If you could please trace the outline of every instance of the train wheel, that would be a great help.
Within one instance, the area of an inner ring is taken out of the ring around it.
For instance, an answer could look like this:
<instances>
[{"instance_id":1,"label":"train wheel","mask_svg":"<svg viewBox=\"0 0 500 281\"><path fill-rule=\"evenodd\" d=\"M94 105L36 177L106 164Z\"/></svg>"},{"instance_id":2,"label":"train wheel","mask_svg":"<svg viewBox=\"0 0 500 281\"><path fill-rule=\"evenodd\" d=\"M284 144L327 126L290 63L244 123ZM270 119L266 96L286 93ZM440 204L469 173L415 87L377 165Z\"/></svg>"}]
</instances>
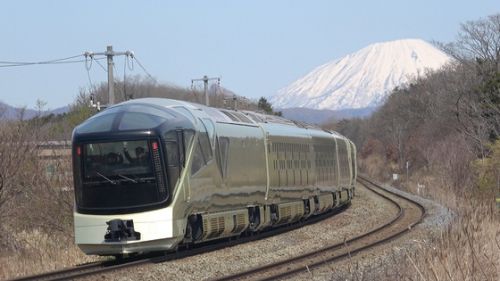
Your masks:
<instances>
[{"instance_id":1,"label":"train wheel","mask_svg":"<svg viewBox=\"0 0 500 281\"><path fill-rule=\"evenodd\" d=\"M125 255L123 254L116 254L118 255L114 255L116 261L123 261L125 259Z\"/></svg>"},{"instance_id":2,"label":"train wheel","mask_svg":"<svg viewBox=\"0 0 500 281\"><path fill-rule=\"evenodd\" d=\"M201 239L203 235L203 231L202 220L201 215L197 214L199 215L193 215L189 216L188 221L186 236L191 236L189 237L192 241L199 240Z\"/></svg>"}]
</instances>

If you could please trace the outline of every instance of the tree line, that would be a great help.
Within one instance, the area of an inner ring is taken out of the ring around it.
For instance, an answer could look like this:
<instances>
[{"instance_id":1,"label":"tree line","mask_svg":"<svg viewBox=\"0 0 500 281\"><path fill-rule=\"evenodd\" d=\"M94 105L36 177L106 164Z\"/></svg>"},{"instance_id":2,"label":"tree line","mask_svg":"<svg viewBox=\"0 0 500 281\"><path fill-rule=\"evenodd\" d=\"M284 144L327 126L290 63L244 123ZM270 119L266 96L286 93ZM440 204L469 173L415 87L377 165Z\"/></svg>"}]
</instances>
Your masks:
<instances>
[{"instance_id":1,"label":"tree line","mask_svg":"<svg viewBox=\"0 0 500 281\"><path fill-rule=\"evenodd\" d=\"M500 157L499 141L500 131L500 14L495 14L483 19L462 23L456 41L446 44L440 43L436 44L454 58L453 62L436 72L428 72L425 76L416 78L407 86L394 89L387 101L368 119L343 120L337 123L329 125L354 140L360 153L362 165L378 177L389 178L391 173L405 173L408 164L410 173L428 171L439 172L449 185L458 188L480 185L498 189L498 179L500 172L500 161L494 159Z\"/></svg>"}]
</instances>

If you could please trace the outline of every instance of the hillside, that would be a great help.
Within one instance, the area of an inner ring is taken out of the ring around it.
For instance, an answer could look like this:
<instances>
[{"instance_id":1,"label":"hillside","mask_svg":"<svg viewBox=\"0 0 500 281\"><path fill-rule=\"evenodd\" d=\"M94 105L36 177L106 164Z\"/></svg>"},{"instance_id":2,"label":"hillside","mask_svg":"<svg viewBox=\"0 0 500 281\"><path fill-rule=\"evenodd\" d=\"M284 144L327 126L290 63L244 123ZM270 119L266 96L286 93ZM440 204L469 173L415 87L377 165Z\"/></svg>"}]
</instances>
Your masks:
<instances>
[{"instance_id":1,"label":"hillside","mask_svg":"<svg viewBox=\"0 0 500 281\"><path fill-rule=\"evenodd\" d=\"M274 96L269 99L275 108L284 108L305 107L315 109L327 109L332 110L373 107L380 106L395 87L402 87L412 79L425 75L428 70L435 70L440 68L451 60L449 56L425 41L418 39L407 39L373 44L358 51L320 66L301 78L282 89Z\"/></svg>"}]
</instances>

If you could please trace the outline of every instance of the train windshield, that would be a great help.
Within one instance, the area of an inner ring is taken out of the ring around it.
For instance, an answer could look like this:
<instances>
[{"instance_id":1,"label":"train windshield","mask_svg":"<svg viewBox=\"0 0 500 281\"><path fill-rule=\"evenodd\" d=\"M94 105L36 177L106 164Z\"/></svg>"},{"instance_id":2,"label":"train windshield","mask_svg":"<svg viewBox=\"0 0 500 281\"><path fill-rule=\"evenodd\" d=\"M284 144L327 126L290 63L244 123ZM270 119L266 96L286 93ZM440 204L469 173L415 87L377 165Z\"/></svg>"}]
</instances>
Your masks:
<instances>
[{"instance_id":1,"label":"train windshield","mask_svg":"<svg viewBox=\"0 0 500 281\"><path fill-rule=\"evenodd\" d=\"M119 209L146 206L159 203L166 200L167 194L164 181L159 154L159 145L157 141L143 140L135 140L131 141L125 141L90 143L82 145L81 150L81 190L77 194L77 202L80 208L91 209Z\"/></svg>"}]
</instances>

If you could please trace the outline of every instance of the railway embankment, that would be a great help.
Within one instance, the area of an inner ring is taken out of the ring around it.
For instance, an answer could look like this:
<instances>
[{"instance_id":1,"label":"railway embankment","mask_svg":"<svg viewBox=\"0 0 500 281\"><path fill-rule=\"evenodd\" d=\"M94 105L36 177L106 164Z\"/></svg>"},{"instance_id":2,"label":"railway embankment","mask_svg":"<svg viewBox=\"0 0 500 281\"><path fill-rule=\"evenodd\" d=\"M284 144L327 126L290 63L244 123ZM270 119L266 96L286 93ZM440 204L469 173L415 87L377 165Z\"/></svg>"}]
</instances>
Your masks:
<instances>
[{"instance_id":1,"label":"railway embankment","mask_svg":"<svg viewBox=\"0 0 500 281\"><path fill-rule=\"evenodd\" d=\"M172 279L189 280L198 280L218 278L281 260L288 259L297 255L314 251L326 246L345 241L352 237L369 231L391 220L398 212L397 208L376 194L358 184L355 198L350 207L341 213L315 224L306 226L280 235L212 252L159 264L150 265L121 272L117 272L106 274L105 278L120 280L135 280L139 279L158 280ZM412 252L412 247L430 239L439 234L443 227L450 223L453 217L452 212L438 204L419 197L404 193L408 197L414 198L425 207L427 212L423 222L401 238L340 262L328 263L321 267L313 270L304 268L304 273L292 277L298 280L308 279L323 280L352 279L357 276L355 272L370 272L376 269L372 266L394 258L395 249Z\"/></svg>"},{"instance_id":2,"label":"railway embankment","mask_svg":"<svg viewBox=\"0 0 500 281\"><path fill-rule=\"evenodd\" d=\"M443 233L447 231L448 227L453 221L457 215L454 211L434 201L403 191L388 184L382 184L384 188L408 198L419 203L425 208L426 214L422 221L403 236L393 241L386 243L364 252L350 259L345 259L339 262L328 264L314 271L294 276L291 280L304 280L305 277L311 280L397 280L407 275L406 269L402 265L421 250L424 248L434 248L433 243L442 237Z\"/></svg>"}]
</instances>

